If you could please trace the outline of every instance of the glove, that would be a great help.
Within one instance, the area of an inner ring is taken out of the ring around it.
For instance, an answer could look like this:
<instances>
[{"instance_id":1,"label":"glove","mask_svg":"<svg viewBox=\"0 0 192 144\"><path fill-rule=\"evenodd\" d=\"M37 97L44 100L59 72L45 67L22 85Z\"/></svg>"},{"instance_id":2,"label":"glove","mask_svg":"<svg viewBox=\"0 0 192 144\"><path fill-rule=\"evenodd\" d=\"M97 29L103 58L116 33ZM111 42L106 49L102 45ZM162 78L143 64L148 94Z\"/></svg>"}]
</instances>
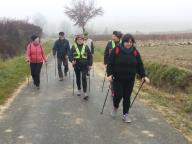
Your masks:
<instances>
[{"instance_id":1,"label":"glove","mask_svg":"<svg viewBox=\"0 0 192 144\"><path fill-rule=\"evenodd\" d=\"M147 77L143 77L142 80L142 82L150 83L150 79Z\"/></svg>"}]
</instances>

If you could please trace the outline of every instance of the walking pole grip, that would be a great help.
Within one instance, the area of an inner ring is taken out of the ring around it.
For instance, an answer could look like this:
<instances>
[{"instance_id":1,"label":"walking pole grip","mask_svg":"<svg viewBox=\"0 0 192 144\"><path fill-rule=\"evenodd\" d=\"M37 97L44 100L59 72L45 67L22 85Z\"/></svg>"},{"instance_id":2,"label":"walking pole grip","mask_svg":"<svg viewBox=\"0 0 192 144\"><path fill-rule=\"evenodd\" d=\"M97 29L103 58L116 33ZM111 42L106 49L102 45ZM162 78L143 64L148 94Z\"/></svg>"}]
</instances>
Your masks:
<instances>
[{"instance_id":1,"label":"walking pole grip","mask_svg":"<svg viewBox=\"0 0 192 144\"><path fill-rule=\"evenodd\" d=\"M102 93L103 91L105 82L107 73L106 71L105 74L102 86Z\"/></svg>"}]
</instances>

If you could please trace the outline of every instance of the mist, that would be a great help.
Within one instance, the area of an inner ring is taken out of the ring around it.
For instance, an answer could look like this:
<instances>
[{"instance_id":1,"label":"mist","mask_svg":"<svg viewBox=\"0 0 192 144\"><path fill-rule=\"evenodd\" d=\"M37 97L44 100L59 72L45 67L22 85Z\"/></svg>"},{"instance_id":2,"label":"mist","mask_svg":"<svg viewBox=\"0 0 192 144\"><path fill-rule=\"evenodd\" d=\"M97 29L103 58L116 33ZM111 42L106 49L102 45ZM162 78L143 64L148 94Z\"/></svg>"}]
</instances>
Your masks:
<instances>
[{"instance_id":1,"label":"mist","mask_svg":"<svg viewBox=\"0 0 192 144\"><path fill-rule=\"evenodd\" d=\"M116 1L102 0L97 0L97 5L102 7L104 11L104 16L99 16L90 21L86 27L88 29L93 33L96 34L110 33L114 30L119 30L125 32L135 32L148 33L152 32L181 31L192 31L192 11L191 7L192 3L190 0L176 0L178 1L170 0L155 0L148 0L144 1L140 0L128 1L120 0ZM43 28L44 33L51 35L56 34L60 31L65 31L68 35L78 33L82 31L79 28L73 25L74 24L64 13L64 7L70 4L70 0L62 0L46 1L44 0L40 1L36 0L30 1L19 0L15 1L7 0L1 2L0 9L0 18L21 19L27 19L31 23L37 24Z\"/></svg>"}]
</instances>

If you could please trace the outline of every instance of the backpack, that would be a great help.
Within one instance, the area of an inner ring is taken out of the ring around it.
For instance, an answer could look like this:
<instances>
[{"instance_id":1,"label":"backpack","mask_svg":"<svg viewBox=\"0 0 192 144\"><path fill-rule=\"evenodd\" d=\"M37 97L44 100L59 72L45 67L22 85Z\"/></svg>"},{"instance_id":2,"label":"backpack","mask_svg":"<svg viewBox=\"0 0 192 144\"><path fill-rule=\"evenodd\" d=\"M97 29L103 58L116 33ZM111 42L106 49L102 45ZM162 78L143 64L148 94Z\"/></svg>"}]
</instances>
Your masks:
<instances>
[{"instance_id":1,"label":"backpack","mask_svg":"<svg viewBox=\"0 0 192 144\"><path fill-rule=\"evenodd\" d=\"M116 47L115 50L115 55L118 56L120 52L120 48L118 47ZM138 56L138 52L134 46L133 54L136 58Z\"/></svg>"}]
</instances>

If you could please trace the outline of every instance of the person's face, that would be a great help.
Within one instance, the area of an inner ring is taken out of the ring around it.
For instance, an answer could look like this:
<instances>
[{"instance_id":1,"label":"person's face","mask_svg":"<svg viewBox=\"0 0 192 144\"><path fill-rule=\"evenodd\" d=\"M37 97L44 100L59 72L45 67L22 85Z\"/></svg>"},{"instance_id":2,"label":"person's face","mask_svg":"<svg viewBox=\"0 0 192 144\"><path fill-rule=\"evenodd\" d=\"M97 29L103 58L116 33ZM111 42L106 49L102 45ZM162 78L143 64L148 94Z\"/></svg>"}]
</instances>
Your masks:
<instances>
[{"instance_id":1,"label":"person's face","mask_svg":"<svg viewBox=\"0 0 192 144\"><path fill-rule=\"evenodd\" d=\"M39 37L35 39L34 42L35 44L39 44L40 42L40 38Z\"/></svg>"},{"instance_id":2,"label":"person's face","mask_svg":"<svg viewBox=\"0 0 192 144\"><path fill-rule=\"evenodd\" d=\"M112 36L112 40L116 42L120 41L120 40L117 36L113 34Z\"/></svg>"},{"instance_id":3,"label":"person's face","mask_svg":"<svg viewBox=\"0 0 192 144\"><path fill-rule=\"evenodd\" d=\"M129 39L128 41L124 42L124 47L126 48L130 48L134 45L133 44L132 40Z\"/></svg>"},{"instance_id":4,"label":"person's face","mask_svg":"<svg viewBox=\"0 0 192 144\"><path fill-rule=\"evenodd\" d=\"M77 40L77 44L82 45L84 43L84 39L82 38L78 38Z\"/></svg>"},{"instance_id":5,"label":"person's face","mask_svg":"<svg viewBox=\"0 0 192 144\"><path fill-rule=\"evenodd\" d=\"M88 37L86 36L83 38L86 40L88 40Z\"/></svg>"},{"instance_id":6,"label":"person's face","mask_svg":"<svg viewBox=\"0 0 192 144\"><path fill-rule=\"evenodd\" d=\"M64 36L60 35L59 34L59 39L64 39Z\"/></svg>"}]
</instances>

